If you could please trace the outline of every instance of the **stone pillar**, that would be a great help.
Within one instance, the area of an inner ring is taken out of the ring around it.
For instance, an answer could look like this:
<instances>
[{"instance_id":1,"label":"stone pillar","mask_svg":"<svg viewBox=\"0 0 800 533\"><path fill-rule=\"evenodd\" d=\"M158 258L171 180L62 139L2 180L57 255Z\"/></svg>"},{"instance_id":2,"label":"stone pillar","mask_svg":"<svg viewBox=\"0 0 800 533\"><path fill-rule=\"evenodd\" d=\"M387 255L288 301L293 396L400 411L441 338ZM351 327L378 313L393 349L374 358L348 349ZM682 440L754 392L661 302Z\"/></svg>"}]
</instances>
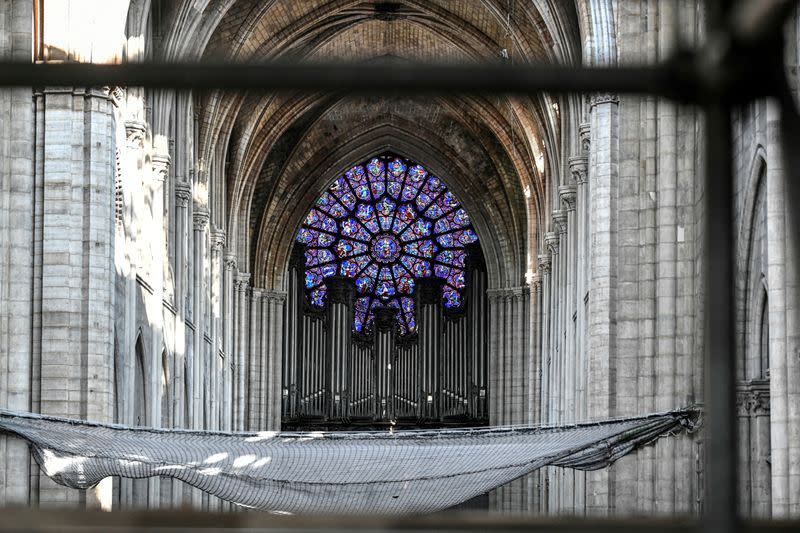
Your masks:
<instances>
[{"instance_id":1,"label":"stone pillar","mask_svg":"<svg viewBox=\"0 0 800 533\"><path fill-rule=\"evenodd\" d=\"M326 279L326 285L328 289L327 300L327 317L326 356L326 417L332 420L340 420L348 416L346 409L348 400L347 395L347 386L352 343L351 338L353 327L353 309L355 286L352 278L340 276L334 276Z\"/></svg>"},{"instance_id":2,"label":"stone pillar","mask_svg":"<svg viewBox=\"0 0 800 533\"><path fill-rule=\"evenodd\" d=\"M193 262L193 270L192 313L194 332L189 364L192 377L190 383L192 398L193 413L192 427L197 430L204 427L203 383L204 349L205 342L203 338L204 324L203 303L204 295L204 263L209 215L207 210L199 205L194 208L193 221L194 225L193 248L194 255Z\"/></svg>"},{"instance_id":3,"label":"stone pillar","mask_svg":"<svg viewBox=\"0 0 800 533\"><path fill-rule=\"evenodd\" d=\"M188 428L191 424L189 413L191 400L186 385L188 380L186 375L188 347L186 321L188 317L188 311L190 290L188 284L189 248L189 202L191 198L191 185L186 182L177 182L175 186L175 236L176 240L175 247L176 252L175 269L175 300L178 316L175 326L175 371L174 388L175 414L174 423L175 427Z\"/></svg>"},{"instance_id":4,"label":"stone pillar","mask_svg":"<svg viewBox=\"0 0 800 533\"><path fill-rule=\"evenodd\" d=\"M247 419L246 430L251 431L257 431L262 427L262 421L264 417L265 403L265 390L264 375L266 371L262 341L262 329L263 325L262 314L263 293L261 289L253 287L251 291L250 310L250 348L248 354L248 378L249 386L247 402Z\"/></svg>"},{"instance_id":5,"label":"stone pillar","mask_svg":"<svg viewBox=\"0 0 800 533\"><path fill-rule=\"evenodd\" d=\"M212 414L211 419L212 423L209 429L222 430L221 419L225 402L223 396L224 378L223 369L225 365L224 357L220 355L223 351L223 338L224 334L222 320L222 314L223 268L223 252L226 242L226 233L222 230L216 227L211 233L210 275L211 295L210 307L211 306L209 334L211 342L209 386L210 397L209 408Z\"/></svg>"},{"instance_id":6,"label":"stone pillar","mask_svg":"<svg viewBox=\"0 0 800 533\"><path fill-rule=\"evenodd\" d=\"M250 273L239 272L236 278L236 301L237 305L236 318L236 351L234 360L235 392L234 402L235 406L234 429L238 431L243 431L246 418L247 377L248 329L248 300Z\"/></svg>"},{"instance_id":7,"label":"stone pillar","mask_svg":"<svg viewBox=\"0 0 800 533\"><path fill-rule=\"evenodd\" d=\"M283 372L282 365L284 353L288 349L284 319L285 314L284 310L287 296L285 291L264 291L265 305L264 309L265 355L267 370L265 378L266 382L266 395L264 401L269 410L265 422L265 429L276 431L280 430L281 422L281 405L283 394L281 385Z\"/></svg>"},{"instance_id":8,"label":"stone pillar","mask_svg":"<svg viewBox=\"0 0 800 533\"><path fill-rule=\"evenodd\" d=\"M574 217L573 221L575 244L574 250L575 256L574 268L575 276L575 360L576 381L575 388L576 401L575 412L575 419L581 421L587 419L587 389L588 371L586 313L587 300L584 298L587 294L587 259L589 246L587 240L588 203L586 190L588 157L588 124L581 127L582 135L582 155L569 158L570 171L576 186L574 198ZM575 513L582 514L585 508L585 472L575 472Z\"/></svg>"},{"instance_id":9,"label":"stone pillar","mask_svg":"<svg viewBox=\"0 0 800 533\"><path fill-rule=\"evenodd\" d=\"M224 429L229 431L233 429L234 395L233 372L234 344L235 293L234 289L237 264L235 255L229 253L225 255L224 261L223 290L223 351L225 358L223 369L223 393L224 399L223 425Z\"/></svg>"},{"instance_id":10,"label":"stone pillar","mask_svg":"<svg viewBox=\"0 0 800 533\"><path fill-rule=\"evenodd\" d=\"M422 420L436 420L439 416L440 370L441 346L443 331L442 297L443 279L436 277L428 277L415 279L417 319L419 372L418 381L420 387L418 401L418 417Z\"/></svg>"},{"instance_id":11,"label":"stone pillar","mask_svg":"<svg viewBox=\"0 0 800 533\"><path fill-rule=\"evenodd\" d=\"M38 263L41 257L40 223L43 213L39 199L42 194L41 176L34 176L34 158L39 159L44 155L33 150L41 131L33 109L31 88L4 88L0 89L0 206L0 276L0 408L24 411L35 409L35 394L32 388L32 377L36 371L34 360L38 351L35 321L41 328L41 290ZM38 468L30 458L27 444L20 439L0 435L0 506L36 504L36 478L30 474ZM3 2L0 9L0 58L27 62L31 61L32 2Z\"/></svg>"},{"instance_id":12,"label":"stone pillar","mask_svg":"<svg viewBox=\"0 0 800 533\"><path fill-rule=\"evenodd\" d=\"M41 365L41 413L110 422L113 415L113 368L114 252L114 151L115 133L112 103L107 95L94 89L60 88L44 90L43 98L43 129L42 144L36 146L41 152L43 183L41 229ZM75 504L85 500L82 493L55 485L51 480L42 478L40 482L40 503ZM88 504L94 506L98 499L89 493ZM21 365L20 371L26 373L26 365Z\"/></svg>"},{"instance_id":13,"label":"stone pillar","mask_svg":"<svg viewBox=\"0 0 800 533\"><path fill-rule=\"evenodd\" d=\"M501 289L491 289L486 292L489 300L490 324L490 386L490 404L503 403L498 409L491 408L491 414L497 418L489 420L491 425L504 425L522 422L531 384L526 379L528 372L526 361L530 360L526 351L530 345L528 341L528 329L523 327L530 319L528 306L530 302L529 288L526 286ZM492 506L497 510L519 512L525 509L527 491L524 480L517 480L492 492L490 500ZM498 363L492 365L492 359ZM517 415L520 410L523 415Z\"/></svg>"},{"instance_id":14,"label":"stone pillar","mask_svg":"<svg viewBox=\"0 0 800 533\"><path fill-rule=\"evenodd\" d=\"M612 415L612 400L611 379L616 370L616 318L615 314L617 265L616 260L616 214L617 206L616 190L618 175L619 141L618 98L614 93L598 93L591 96L590 100L592 137L589 166L592 170L589 203L591 241L589 282L590 290L588 314L589 322L588 350L589 356L589 417L606 418ZM608 514L611 502L608 469L587 473L587 512L591 514L604 515Z\"/></svg>"}]
</instances>

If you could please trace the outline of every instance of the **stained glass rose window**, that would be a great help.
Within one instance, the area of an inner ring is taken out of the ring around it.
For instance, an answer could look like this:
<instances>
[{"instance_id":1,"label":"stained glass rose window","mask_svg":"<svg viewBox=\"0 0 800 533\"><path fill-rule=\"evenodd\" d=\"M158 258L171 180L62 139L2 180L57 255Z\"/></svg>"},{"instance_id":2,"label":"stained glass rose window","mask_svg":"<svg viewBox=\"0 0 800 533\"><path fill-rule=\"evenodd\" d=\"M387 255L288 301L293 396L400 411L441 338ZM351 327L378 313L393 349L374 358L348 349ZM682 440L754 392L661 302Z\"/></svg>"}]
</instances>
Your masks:
<instances>
[{"instance_id":1,"label":"stained glass rose window","mask_svg":"<svg viewBox=\"0 0 800 533\"><path fill-rule=\"evenodd\" d=\"M382 305L398 308L399 327L402 334L416 330L414 299L414 278L436 276L444 280L442 299L446 309L462 305L465 280L466 245L478 241L469 217L458 201L439 178L429 173L423 166L392 155L384 155L352 167L321 195L307 215L297 237L297 241L306 245L305 284L311 304L324 306L327 290L324 279L336 274L355 279L356 293L354 325L357 332L368 329L373 322L373 308Z\"/></svg>"}]
</instances>

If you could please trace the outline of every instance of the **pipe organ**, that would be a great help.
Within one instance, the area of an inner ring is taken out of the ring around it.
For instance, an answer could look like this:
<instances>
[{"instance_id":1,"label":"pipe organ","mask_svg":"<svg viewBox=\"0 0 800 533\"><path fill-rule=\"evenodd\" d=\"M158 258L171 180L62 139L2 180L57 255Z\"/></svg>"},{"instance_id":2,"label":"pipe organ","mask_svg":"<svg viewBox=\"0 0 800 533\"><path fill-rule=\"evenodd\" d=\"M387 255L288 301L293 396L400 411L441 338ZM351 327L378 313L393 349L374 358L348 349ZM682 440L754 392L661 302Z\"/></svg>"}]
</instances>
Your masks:
<instances>
[{"instance_id":1,"label":"pipe organ","mask_svg":"<svg viewBox=\"0 0 800 533\"><path fill-rule=\"evenodd\" d=\"M335 275L326 278L327 296L323 306L312 305L306 293L304 281L304 245L297 244L291 261L289 281L291 285L287 308L288 315L282 377L282 429L354 429L390 425L406 427L454 425L469 426L488 424L488 398L486 273L479 246L469 247L466 265L466 282L463 301L459 307L446 309L443 303L443 280L435 276L414 278L415 329L403 332L398 326L399 307L378 305L373 308L374 320L370 326L357 332L354 327L354 307L357 291L353 278Z\"/></svg>"}]
</instances>

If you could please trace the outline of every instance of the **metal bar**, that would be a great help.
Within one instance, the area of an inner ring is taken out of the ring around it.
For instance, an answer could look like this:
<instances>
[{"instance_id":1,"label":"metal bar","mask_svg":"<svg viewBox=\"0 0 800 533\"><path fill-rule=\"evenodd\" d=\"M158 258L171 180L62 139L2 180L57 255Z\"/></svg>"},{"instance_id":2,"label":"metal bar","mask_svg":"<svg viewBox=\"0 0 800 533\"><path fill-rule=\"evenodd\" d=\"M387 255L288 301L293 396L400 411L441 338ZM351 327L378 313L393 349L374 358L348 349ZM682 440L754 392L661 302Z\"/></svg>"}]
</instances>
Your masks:
<instances>
[{"instance_id":1,"label":"metal bar","mask_svg":"<svg viewBox=\"0 0 800 533\"><path fill-rule=\"evenodd\" d=\"M614 91L624 93L650 93L680 100L695 101L698 91L691 76L677 59L658 66L607 68L586 68L549 64L518 66L492 64L432 65L342 64L296 64L274 63L251 64L193 63L189 64L135 63L114 65L77 63L39 63L0 62L0 86L130 86L185 89L230 89L268 91L283 90L317 90L379 93L482 92L529 93L538 91L565 92ZM366 89L363 79L371 80Z\"/></svg>"},{"instance_id":2,"label":"metal bar","mask_svg":"<svg viewBox=\"0 0 800 533\"><path fill-rule=\"evenodd\" d=\"M705 395L709 433L706 451L706 481L705 486L707 531L726 532L735 531L737 518L736 477L735 385L734 336L735 327L733 271L734 257L732 222L733 206L733 187L730 107L724 102L706 107L706 173L703 194L704 198L706 227L705 244L706 253L705 278L705 352L706 356Z\"/></svg>"}]
</instances>

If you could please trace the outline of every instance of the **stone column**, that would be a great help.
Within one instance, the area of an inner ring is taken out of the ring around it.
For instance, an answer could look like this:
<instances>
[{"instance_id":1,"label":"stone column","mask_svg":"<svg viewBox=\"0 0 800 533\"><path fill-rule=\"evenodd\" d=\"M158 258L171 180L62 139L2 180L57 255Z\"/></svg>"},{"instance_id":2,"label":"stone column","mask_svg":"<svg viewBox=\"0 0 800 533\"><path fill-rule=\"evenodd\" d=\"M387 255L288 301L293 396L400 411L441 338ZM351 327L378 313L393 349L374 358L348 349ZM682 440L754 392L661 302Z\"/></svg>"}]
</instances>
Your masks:
<instances>
[{"instance_id":1,"label":"stone column","mask_svg":"<svg viewBox=\"0 0 800 533\"><path fill-rule=\"evenodd\" d=\"M281 405L283 394L281 385L283 372L282 366L285 350L288 349L284 319L284 311L287 295L285 291L264 291L265 303L265 314L264 318L266 337L265 346L266 350L265 357L267 363L266 382L266 392L265 402L269 409L265 423L265 429L276 431L280 430L281 420Z\"/></svg>"},{"instance_id":2,"label":"stone column","mask_svg":"<svg viewBox=\"0 0 800 533\"><path fill-rule=\"evenodd\" d=\"M575 339L575 365L576 377L575 392L576 398L575 419L581 421L587 419L587 393L588 367L586 328L587 320L586 311L587 301L586 268L588 252L587 232L588 207L586 186L588 166L588 124L581 128L583 154L569 159L570 170L576 186L574 198L574 221L575 250L575 292L574 301L576 308ZM585 507L585 472L576 472L575 489L575 508L577 513L582 513Z\"/></svg>"},{"instance_id":3,"label":"stone column","mask_svg":"<svg viewBox=\"0 0 800 533\"><path fill-rule=\"evenodd\" d=\"M0 92L0 180L0 267L0 399L0 407L22 411L35 409L31 378L35 371L34 354L38 351L35 321L39 327L42 303L38 263L41 256L41 241L37 238L43 210L38 198L42 195L41 176L35 176L33 161L42 157L41 150L34 151L37 138L41 136L40 124L34 111L31 88L3 88ZM38 468L31 460L27 444L20 439L0 435L0 506L36 504L35 479L30 473ZM31 62L32 2L4 2L0 7L0 32L4 37L0 43L0 55L3 59Z\"/></svg>"},{"instance_id":4,"label":"stone column","mask_svg":"<svg viewBox=\"0 0 800 533\"><path fill-rule=\"evenodd\" d=\"M104 92L91 89L65 88L47 88L43 97L43 144L37 146L42 167L41 268L41 413L110 422L113 415L113 315L115 294L114 287L114 187L112 178L115 174L114 150L115 134L112 102ZM40 478L40 503L74 504L83 501L83 493L58 486L49 479ZM99 505L99 495L89 493L87 504L91 506ZM27 363L15 370L27 375ZM11 391L18 392L18 387L11 383Z\"/></svg>"},{"instance_id":5,"label":"stone column","mask_svg":"<svg viewBox=\"0 0 800 533\"><path fill-rule=\"evenodd\" d=\"M224 429L229 431L233 429L234 391L232 368L234 356L234 344L235 294L234 287L237 264L235 255L229 253L224 256L223 297L223 351L225 358L223 369L223 393L224 399L223 425Z\"/></svg>"},{"instance_id":6,"label":"stone column","mask_svg":"<svg viewBox=\"0 0 800 533\"><path fill-rule=\"evenodd\" d=\"M236 278L236 300L237 306L236 323L236 351L234 360L235 392L234 402L235 406L234 429L238 431L244 430L246 415L245 409L247 394L247 358L248 348L247 344L248 326L248 300L250 273L239 272Z\"/></svg>"},{"instance_id":7,"label":"stone column","mask_svg":"<svg viewBox=\"0 0 800 533\"><path fill-rule=\"evenodd\" d=\"M190 396L186 386L187 355L188 350L186 320L188 316L189 295L188 274L189 257L188 253L189 233L189 212L188 208L191 197L191 188L188 182L177 182L175 186L175 204L176 208L175 221L176 250L175 273L175 300L178 316L175 327L175 378L174 383L175 399L175 427L188 428L191 424L189 413Z\"/></svg>"},{"instance_id":8,"label":"stone column","mask_svg":"<svg viewBox=\"0 0 800 533\"><path fill-rule=\"evenodd\" d=\"M226 235L223 229L215 228L211 233L210 275L211 295L210 331L209 335L211 339L210 370L209 380L210 402L209 407L212 414L212 423L209 429L222 430L221 421L224 403L223 392L224 380L223 369L225 365L224 357L220 355L223 351L223 333L222 315L223 267L223 252L226 242Z\"/></svg>"},{"instance_id":9,"label":"stone column","mask_svg":"<svg viewBox=\"0 0 800 533\"><path fill-rule=\"evenodd\" d=\"M418 401L418 417L422 420L436 420L439 415L439 401L440 385L439 380L440 370L441 346L443 330L442 297L443 279L436 277L427 277L415 279L417 319L419 372L418 381L420 387Z\"/></svg>"},{"instance_id":10,"label":"stone column","mask_svg":"<svg viewBox=\"0 0 800 533\"><path fill-rule=\"evenodd\" d=\"M262 421L264 417L266 390L264 380L266 369L264 358L265 354L262 343L262 329L263 325L262 314L263 290L253 287L251 291L250 312L250 349L248 355L248 378L249 386L247 404L247 431L259 431L263 426Z\"/></svg>"},{"instance_id":11,"label":"stone column","mask_svg":"<svg viewBox=\"0 0 800 533\"><path fill-rule=\"evenodd\" d=\"M548 250L551 259L550 290L549 298L550 320L548 347L548 359L549 363L548 380L550 384L548 392L548 414L547 421L555 424L558 420L558 408L561 392L558 372L559 368L558 353L559 345L558 341L560 324L559 317L559 311L561 307L559 303L560 290L559 279L559 235L555 232L547 232L544 237L545 245Z\"/></svg>"},{"instance_id":12,"label":"stone column","mask_svg":"<svg viewBox=\"0 0 800 533\"><path fill-rule=\"evenodd\" d=\"M194 226L193 247L194 256L193 261L193 271L192 312L194 332L189 364L192 377L190 384L192 397L193 414L192 427L199 430L204 427L203 387L204 345L203 333L204 329L203 300L205 295L204 290L204 263L209 216L208 212L204 207L196 206L194 210L193 219Z\"/></svg>"},{"instance_id":13,"label":"stone column","mask_svg":"<svg viewBox=\"0 0 800 533\"><path fill-rule=\"evenodd\" d=\"M588 351L589 355L589 417L606 418L612 415L612 400L611 379L616 369L616 317L615 313L617 268L616 261L616 187L618 176L619 141L618 98L614 93L595 93L590 98L592 140L589 166L592 170L589 203L591 243L589 282L590 286ZM608 469L587 473L587 513L602 515L607 514L610 507L609 476Z\"/></svg>"},{"instance_id":14,"label":"stone column","mask_svg":"<svg viewBox=\"0 0 800 533\"><path fill-rule=\"evenodd\" d=\"M334 276L326 279L326 284L328 289L327 302L327 322L328 326L326 340L326 416L332 420L340 420L347 417L346 406L348 400L346 396L352 343L351 338L353 327L353 309L355 286L352 278L340 276Z\"/></svg>"}]
</instances>

